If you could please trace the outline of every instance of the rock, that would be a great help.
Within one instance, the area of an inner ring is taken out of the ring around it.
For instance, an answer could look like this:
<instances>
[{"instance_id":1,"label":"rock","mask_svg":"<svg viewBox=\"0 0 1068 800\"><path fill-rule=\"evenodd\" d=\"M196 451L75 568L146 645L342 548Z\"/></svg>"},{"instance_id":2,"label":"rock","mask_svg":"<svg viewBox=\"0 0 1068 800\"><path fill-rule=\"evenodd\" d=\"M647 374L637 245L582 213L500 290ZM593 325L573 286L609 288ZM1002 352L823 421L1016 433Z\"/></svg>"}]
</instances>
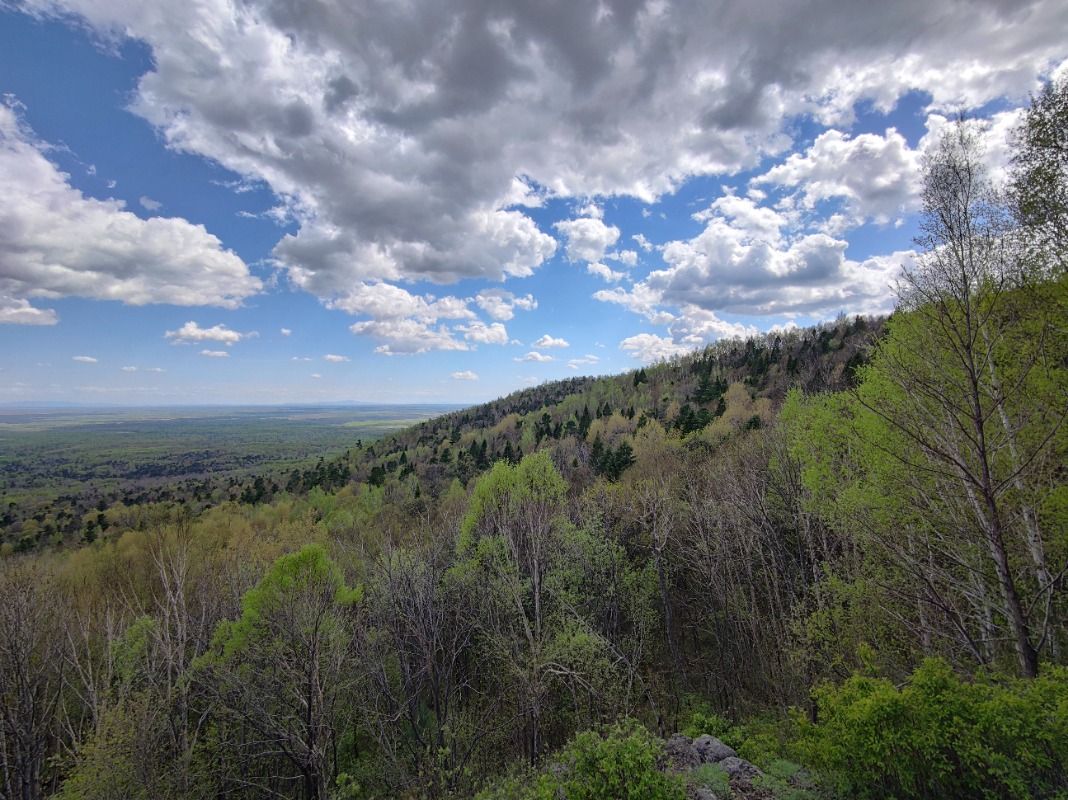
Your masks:
<instances>
[{"instance_id":1,"label":"rock","mask_svg":"<svg viewBox=\"0 0 1068 800\"><path fill-rule=\"evenodd\" d=\"M718 763L730 757L737 757L736 751L717 738L707 734L701 736L694 740L693 745L702 763Z\"/></svg>"},{"instance_id":2,"label":"rock","mask_svg":"<svg viewBox=\"0 0 1068 800\"><path fill-rule=\"evenodd\" d=\"M687 791L687 800L719 800L718 796L708 788L700 786L690 785Z\"/></svg>"},{"instance_id":3,"label":"rock","mask_svg":"<svg viewBox=\"0 0 1068 800\"><path fill-rule=\"evenodd\" d=\"M728 773L730 779L740 779L749 780L763 774L761 770L751 763L734 755L726 758L718 762L718 766Z\"/></svg>"},{"instance_id":4,"label":"rock","mask_svg":"<svg viewBox=\"0 0 1068 800\"><path fill-rule=\"evenodd\" d=\"M668 766L670 770L678 772L688 771L700 765L702 760L691 739L681 734L675 734L667 740L665 747L665 754Z\"/></svg>"}]
</instances>

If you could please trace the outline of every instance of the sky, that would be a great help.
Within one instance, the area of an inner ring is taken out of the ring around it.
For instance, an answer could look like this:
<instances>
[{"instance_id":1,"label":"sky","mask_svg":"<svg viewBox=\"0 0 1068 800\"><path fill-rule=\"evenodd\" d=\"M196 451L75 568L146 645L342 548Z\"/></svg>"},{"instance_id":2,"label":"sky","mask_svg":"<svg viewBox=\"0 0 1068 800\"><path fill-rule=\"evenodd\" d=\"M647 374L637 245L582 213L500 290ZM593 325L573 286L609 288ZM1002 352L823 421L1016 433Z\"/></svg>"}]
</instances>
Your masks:
<instances>
[{"instance_id":1,"label":"sky","mask_svg":"<svg viewBox=\"0 0 1068 800\"><path fill-rule=\"evenodd\" d=\"M1004 178L1012 133L1029 96L1046 80L1068 74L1068 5L1061 0L905 0L897 2L726 0L722 2L453 0L0 0L0 403L171 404L380 402L478 402L553 378L620 372L718 340L892 309L895 277L914 255L921 159L948 122L964 111L980 133L992 178Z\"/></svg>"}]
</instances>

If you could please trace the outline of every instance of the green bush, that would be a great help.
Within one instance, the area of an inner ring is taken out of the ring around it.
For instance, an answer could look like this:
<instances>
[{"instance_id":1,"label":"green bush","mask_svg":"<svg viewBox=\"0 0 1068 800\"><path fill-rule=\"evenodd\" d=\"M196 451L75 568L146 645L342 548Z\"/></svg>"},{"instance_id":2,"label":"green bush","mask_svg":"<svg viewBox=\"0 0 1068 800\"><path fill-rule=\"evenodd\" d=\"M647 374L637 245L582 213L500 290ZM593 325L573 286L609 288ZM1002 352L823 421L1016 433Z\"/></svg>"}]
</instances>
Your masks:
<instances>
[{"instance_id":1,"label":"green bush","mask_svg":"<svg viewBox=\"0 0 1068 800\"><path fill-rule=\"evenodd\" d=\"M817 784L813 776L804 771L800 765L783 759L773 759L764 766L764 774L753 779L753 786L766 790L777 800L814 800L819 796Z\"/></svg>"},{"instance_id":2,"label":"green bush","mask_svg":"<svg viewBox=\"0 0 1068 800\"><path fill-rule=\"evenodd\" d=\"M1009 798L1068 798L1068 668L1052 668L1035 680L962 680L942 660L928 659L901 689L882 679L854 676L838 687L828 686L816 691L820 722L813 724L801 719L797 753L842 795L857 798L942 798Z\"/></svg>"},{"instance_id":3,"label":"green bush","mask_svg":"<svg viewBox=\"0 0 1068 800\"><path fill-rule=\"evenodd\" d=\"M658 763L663 755L663 743L634 720L624 720L602 731L587 731L579 734L552 759L552 765L539 777L536 800L555 800L561 796L570 800L685 800L685 791L683 779L659 771Z\"/></svg>"},{"instance_id":4,"label":"green bush","mask_svg":"<svg viewBox=\"0 0 1068 800\"><path fill-rule=\"evenodd\" d=\"M625 719L610 727L579 733L564 747L548 758L544 767L535 775L520 769L498 779L476 796L476 800L686 800L685 783L681 777L663 773L658 768L664 754L663 742L634 720Z\"/></svg>"},{"instance_id":5,"label":"green bush","mask_svg":"<svg viewBox=\"0 0 1068 800\"><path fill-rule=\"evenodd\" d=\"M730 798L731 794L728 773L722 768L715 764L703 764L692 771L690 778L693 782L712 791L718 798Z\"/></svg>"}]
</instances>

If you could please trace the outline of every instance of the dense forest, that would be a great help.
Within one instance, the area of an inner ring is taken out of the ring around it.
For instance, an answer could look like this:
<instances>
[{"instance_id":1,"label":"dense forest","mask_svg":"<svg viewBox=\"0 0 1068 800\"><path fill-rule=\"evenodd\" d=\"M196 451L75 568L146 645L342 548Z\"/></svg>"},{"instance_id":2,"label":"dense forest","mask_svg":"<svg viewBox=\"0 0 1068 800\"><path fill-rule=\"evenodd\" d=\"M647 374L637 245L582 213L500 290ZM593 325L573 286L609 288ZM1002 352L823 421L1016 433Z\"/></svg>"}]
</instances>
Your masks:
<instances>
[{"instance_id":1,"label":"dense forest","mask_svg":"<svg viewBox=\"0 0 1068 800\"><path fill-rule=\"evenodd\" d=\"M90 532L0 560L0 798L569 798L1019 798L1068 796L1068 424L1068 86L1036 96L1017 134L1010 184L996 188L985 177L972 123L961 119L925 157L921 256L900 280L898 309L887 319L855 317L746 340L721 341L699 352L613 377L550 383L428 421L304 469L249 479L206 497L102 508Z\"/></svg>"}]
</instances>

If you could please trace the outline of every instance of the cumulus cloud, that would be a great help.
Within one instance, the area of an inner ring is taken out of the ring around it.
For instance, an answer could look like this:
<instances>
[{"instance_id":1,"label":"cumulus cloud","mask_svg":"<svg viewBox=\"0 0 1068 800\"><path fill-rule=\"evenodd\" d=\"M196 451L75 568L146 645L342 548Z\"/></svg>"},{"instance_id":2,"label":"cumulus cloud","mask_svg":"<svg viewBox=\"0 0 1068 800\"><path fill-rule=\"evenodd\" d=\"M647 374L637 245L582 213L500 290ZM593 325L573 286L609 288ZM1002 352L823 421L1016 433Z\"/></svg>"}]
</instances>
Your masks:
<instances>
[{"instance_id":1,"label":"cumulus cloud","mask_svg":"<svg viewBox=\"0 0 1068 800\"><path fill-rule=\"evenodd\" d=\"M584 261L592 263L601 261L604 257L606 250L618 241L620 234L619 227L606 225L600 216L587 216L573 219L557 221L554 226L566 239L565 251L569 260L575 262Z\"/></svg>"},{"instance_id":2,"label":"cumulus cloud","mask_svg":"<svg viewBox=\"0 0 1068 800\"><path fill-rule=\"evenodd\" d=\"M76 296L119 301L133 305L160 303L237 307L243 299L262 290L261 281L251 275L245 263L202 227L179 218L156 217L145 220L126 210L120 201L88 198L70 185L69 178L45 157L50 146L36 139L22 123L14 106L0 103L0 183L6 188L0 195L0 321L21 324L55 324L55 311L32 307L31 299Z\"/></svg>"},{"instance_id":3,"label":"cumulus cloud","mask_svg":"<svg viewBox=\"0 0 1068 800\"><path fill-rule=\"evenodd\" d=\"M451 296L436 298L430 295L423 296L413 294L402 288L385 282L358 283L348 288L345 294L329 301L328 305L355 315L365 315L381 320L408 317L418 319L423 322L432 322L442 318L449 319L470 319L476 316L467 306L468 301Z\"/></svg>"},{"instance_id":4,"label":"cumulus cloud","mask_svg":"<svg viewBox=\"0 0 1068 800\"><path fill-rule=\"evenodd\" d=\"M280 334L285 337L289 337L292 333L291 329L283 327L284 328L280 328Z\"/></svg>"},{"instance_id":5,"label":"cumulus cloud","mask_svg":"<svg viewBox=\"0 0 1068 800\"><path fill-rule=\"evenodd\" d=\"M632 238L644 252L648 252L652 251L654 246L642 233L632 235Z\"/></svg>"},{"instance_id":6,"label":"cumulus cloud","mask_svg":"<svg viewBox=\"0 0 1068 800\"><path fill-rule=\"evenodd\" d=\"M53 309L43 309L32 306L28 300L4 295L0 295L0 324L45 325L55 325L59 320Z\"/></svg>"},{"instance_id":7,"label":"cumulus cloud","mask_svg":"<svg viewBox=\"0 0 1068 800\"><path fill-rule=\"evenodd\" d=\"M643 316L651 322L658 325L670 323L675 319L675 315L658 307L663 299L663 293L651 287L645 282L638 282L629 290L619 287L613 289L599 290L593 294L593 298L600 301L620 305L634 313Z\"/></svg>"},{"instance_id":8,"label":"cumulus cloud","mask_svg":"<svg viewBox=\"0 0 1068 800\"><path fill-rule=\"evenodd\" d=\"M902 253L857 263L845 257L847 242L821 232L789 235L790 219L783 213L741 197L728 196L717 199L699 218L705 221L705 229L691 239L668 242L662 250L667 269L653 271L630 291L598 298L621 303L650 317L655 306L691 306L711 311L766 315L790 313L825 313L845 309L857 313L875 313L892 308L892 286L902 262L911 256Z\"/></svg>"},{"instance_id":9,"label":"cumulus cloud","mask_svg":"<svg viewBox=\"0 0 1068 800\"><path fill-rule=\"evenodd\" d=\"M141 196L138 202L142 207L151 212L159 211L163 204L147 196Z\"/></svg>"},{"instance_id":10,"label":"cumulus cloud","mask_svg":"<svg viewBox=\"0 0 1068 800\"><path fill-rule=\"evenodd\" d=\"M847 130L860 101L887 112L909 91L928 94L931 112L977 108L1002 97L1022 99L1053 60L1063 57L1068 8L1058 0L905 2L872 4L735 0L719 4L612 1L551 6L515 1L476 6L460 0L370 1L357 7L332 0L306 5L266 0L128 3L93 0L23 0L30 13L74 14L105 36L138 38L152 51L152 67L139 80L131 105L173 149L206 157L237 173L243 183L261 182L278 196L280 213L296 225L274 247L273 262L296 285L341 310L371 319L357 323L366 334L403 337L415 330L431 331L437 348L464 346L453 332L421 315L376 316L360 309L351 287L419 281L443 284L467 278L499 280L530 275L555 252L557 242L525 212L547 199L629 196L651 204L693 176L734 174L787 151L801 114L825 127ZM99 252L99 224L64 239L79 242L75 276L102 260L106 280L0 283L0 293L23 299L85 292L137 302L210 302L233 305L260 288L242 263L197 226L158 219L126 221L123 237L155 257L121 258ZM795 169L820 177L823 192L855 214L892 214L902 196L888 165L884 194L826 171L830 150L863 161L861 137L827 139ZM770 259L797 278L845 268L833 240L849 221L843 218L822 233L828 239L759 244L748 257L762 265L761 247L787 254ZM571 260L600 264L619 236L593 205L557 227ZM167 262L162 255L185 264L139 292L129 286L122 265ZM35 214L49 204L20 216L48 232L77 214ZM198 246L147 246L162 228ZM869 142L892 166L896 144L889 133ZM65 185L66 205L102 210ZM786 279L787 305L804 305L795 286ZM109 220L127 212L113 202L100 204ZM66 250L38 236L35 251ZM682 276L657 291L684 293ZM770 307L771 301L742 297L737 304ZM17 183L4 195L34 197ZM194 280L206 262L215 280ZM789 173L781 173L782 189L796 191Z\"/></svg>"},{"instance_id":11,"label":"cumulus cloud","mask_svg":"<svg viewBox=\"0 0 1068 800\"><path fill-rule=\"evenodd\" d=\"M321 379L322 375L318 373L311 373L310 376L313 379Z\"/></svg>"},{"instance_id":12,"label":"cumulus cloud","mask_svg":"<svg viewBox=\"0 0 1068 800\"><path fill-rule=\"evenodd\" d=\"M634 267L638 261L638 253L633 250L623 250L606 253L605 258L616 261L628 267Z\"/></svg>"},{"instance_id":13,"label":"cumulus cloud","mask_svg":"<svg viewBox=\"0 0 1068 800\"><path fill-rule=\"evenodd\" d=\"M73 361L81 363L92 364L99 363L97 358L85 355L72 356Z\"/></svg>"},{"instance_id":14,"label":"cumulus cloud","mask_svg":"<svg viewBox=\"0 0 1068 800\"><path fill-rule=\"evenodd\" d=\"M539 339L534 342L532 346L539 349L556 348L566 348L570 346L568 342L563 338L553 337L548 334L544 334Z\"/></svg>"},{"instance_id":15,"label":"cumulus cloud","mask_svg":"<svg viewBox=\"0 0 1068 800\"><path fill-rule=\"evenodd\" d=\"M231 329L221 324L217 324L209 328L201 328L196 321L188 321L178 329L165 332L164 338L172 340L172 344L186 344L210 341L222 343L228 347L245 339L256 336L254 332L242 333Z\"/></svg>"},{"instance_id":16,"label":"cumulus cloud","mask_svg":"<svg viewBox=\"0 0 1068 800\"><path fill-rule=\"evenodd\" d=\"M554 357L534 351L531 351L523 356L512 359L517 362L530 362L545 363L555 361Z\"/></svg>"},{"instance_id":17,"label":"cumulus cloud","mask_svg":"<svg viewBox=\"0 0 1068 800\"><path fill-rule=\"evenodd\" d=\"M374 351L384 355L411 355L437 350L466 350L470 349L466 343L460 340L445 326L434 327L430 324L413 319L393 319L371 320L355 323L349 327L352 332L359 335L368 335L382 342Z\"/></svg>"},{"instance_id":18,"label":"cumulus cloud","mask_svg":"<svg viewBox=\"0 0 1068 800\"><path fill-rule=\"evenodd\" d=\"M476 305L494 320L507 321L513 318L517 309L528 311L536 309L538 305L537 300L530 294L519 297L510 292L500 289L488 289L479 293L475 298Z\"/></svg>"},{"instance_id":19,"label":"cumulus cloud","mask_svg":"<svg viewBox=\"0 0 1068 800\"><path fill-rule=\"evenodd\" d=\"M678 344L669 337L663 337L648 333L641 333L627 338L621 341L620 348L645 364L649 364L693 351L694 347Z\"/></svg>"},{"instance_id":20,"label":"cumulus cloud","mask_svg":"<svg viewBox=\"0 0 1068 800\"><path fill-rule=\"evenodd\" d=\"M138 367L134 366L122 366L120 371L131 373L138 371Z\"/></svg>"},{"instance_id":21,"label":"cumulus cloud","mask_svg":"<svg viewBox=\"0 0 1068 800\"><path fill-rule=\"evenodd\" d=\"M475 381L479 380L479 376L475 372L468 370L464 370L462 371L456 371L451 373L451 377L455 380L468 381Z\"/></svg>"},{"instance_id":22,"label":"cumulus cloud","mask_svg":"<svg viewBox=\"0 0 1068 800\"><path fill-rule=\"evenodd\" d=\"M480 321L476 321L466 325L456 325L456 330L462 333L465 339L477 343L504 345L509 343L509 337L504 325L498 322L492 323L488 325Z\"/></svg>"},{"instance_id":23,"label":"cumulus cloud","mask_svg":"<svg viewBox=\"0 0 1068 800\"><path fill-rule=\"evenodd\" d=\"M625 277L624 273L612 269L600 262L592 262L587 264L587 272L601 278L609 283L618 283Z\"/></svg>"},{"instance_id":24,"label":"cumulus cloud","mask_svg":"<svg viewBox=\"0 0 1068 800\"><path fill-rule=\"evenodd\" d=\"M333 354L327 354L323 356L323 360L332 363L341 363L350 361L349 357L343 355Z\"/></svg>"},{"instance_id":25,"label":"cumulus cloud","mask_svg":"<svg viewBox=\"0 0 1068 800\"><path fill-rule=\"evenodd\" d=\"M752 196L725 195L694 216L706 227L692 238L667 242L661 249L666 268L654 271L628 289L619 287L594 293L594 299L620 305L669 331L670 337L644 333L624 340L621 347L645 363L665 358L722 338L754 335L758 327L728 320L724 315L783 316L802 314L827 317L839 313L885 313L893 307L893 285L902 267L912 263L913 251L901 251L857 261L846 257L847 243L822 231L810 232L797 225L790 212L760 204L758 192Z\"/></svg>"},{"instance_id":26,"label":"cumulus cloud","mask_svg":"<svg viewBox=\"0 0 1068 800\"><path fill-rule=\"evenodd\" d=\"M767 196L756 187L763 186L789 190L789 200L809 212L825 201L836 201L841 210L829 214L823 228L833 235L869 221L886 224L920 208L921 166L923 153L938 142L951 120L942 114L928 114L925 134L914 149L894 127L882 134L866 133L854 136L834 128L821 133L807 150L790 155L786 160L752 180L748 198L759 203ZM1009 168L1012 133L1019 124L1021 112L1016 109L995 114L988 119L972 118L965 123L976 131L990 177L996 182L1004 182Z\"/></svg>"},{"instance_id":27,"label":"cumulus cloud","mask_svg":"<svg viewBox=\"0 0 1068 800\"><path fill-rule=\"evenodd\" d=\"M579 369L579 367L587 365L593 365L598 363L600 359L596 355L588 354L581 357L571 359L567 362L567 366L571 369Z\"/></svg>"},{"instance_id":28,"label":"cumulus cloud","mask_svg":"<svg viewBox=\"0 0 1068 800\"><path fill-rule=\"evenodd\" d=\"M920 152L911 148L899 132L892 128L883 135L867 133L854 137L837 130L829 130L819 135L811 147L803 153L796 153L754 180L755 184L768 184L797 189L804 208L813 209L819 202L834 199L842 201L855 225L870 220L884 224L915 208L918 200Z\"/></svg>"},{"instance_id":29,"label":"cumulus cloud","mask_svg":"<svg viewBox=\"0 0 1068 800\"><path fill-rule=\"evenodd\" d=\"M200 351L200 355L205 357L216 358L228 358L230 354L226 351L212 350L205 349Z\"/></svg>"}]
</instances>

